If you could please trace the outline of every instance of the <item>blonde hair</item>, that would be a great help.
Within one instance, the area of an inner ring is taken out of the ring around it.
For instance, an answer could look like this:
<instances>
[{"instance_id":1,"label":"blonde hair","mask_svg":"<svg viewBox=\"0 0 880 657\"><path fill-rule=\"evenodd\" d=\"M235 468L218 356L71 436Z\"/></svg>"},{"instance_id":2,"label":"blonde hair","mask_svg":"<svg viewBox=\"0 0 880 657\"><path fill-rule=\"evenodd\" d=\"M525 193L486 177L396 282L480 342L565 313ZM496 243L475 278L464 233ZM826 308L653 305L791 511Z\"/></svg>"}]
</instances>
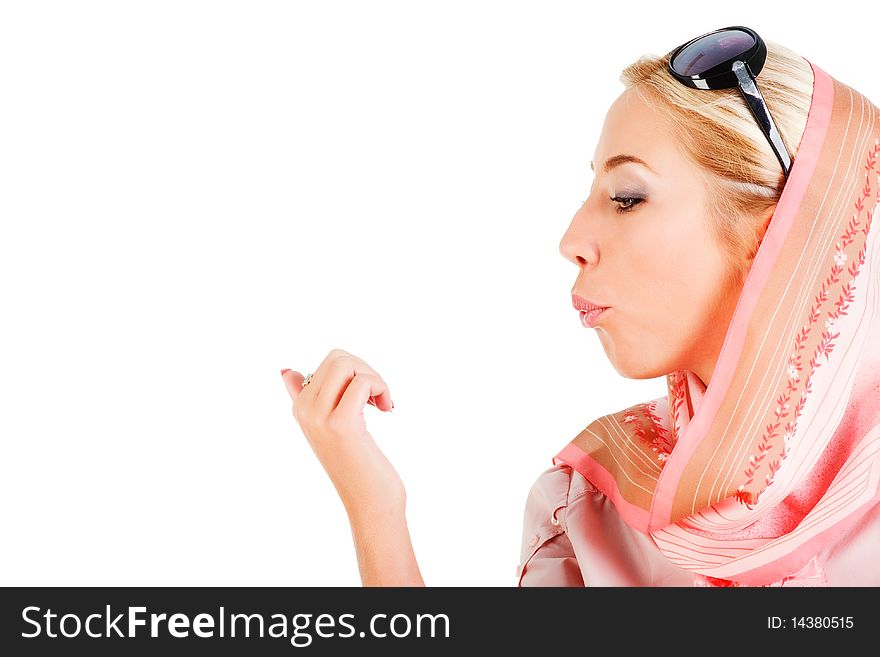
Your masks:
<instances>
[{"instance_id":1,"label":"blonde hair","mask_svg":"<svg viewBox=\"0 0 880 657\"><path fill-rule=\"evenodd\" d=\"M732 275L737 283L742 284L763 236L769 211L778 202L785 180L781 165L738 89L703 90L687 87L672 76L666 68L670 53L660 57L645 55L622 70L620 81L628 88L632 88L669 119L674 135L686 155L699 165L704 175L713 234L719 241L728 257L726 275ZM757 78L757 83L793 162L805 127L813 91L813 71L808 61L782 45L766 40L767 52L766 61Z\"/></svg>"}]
</instances>

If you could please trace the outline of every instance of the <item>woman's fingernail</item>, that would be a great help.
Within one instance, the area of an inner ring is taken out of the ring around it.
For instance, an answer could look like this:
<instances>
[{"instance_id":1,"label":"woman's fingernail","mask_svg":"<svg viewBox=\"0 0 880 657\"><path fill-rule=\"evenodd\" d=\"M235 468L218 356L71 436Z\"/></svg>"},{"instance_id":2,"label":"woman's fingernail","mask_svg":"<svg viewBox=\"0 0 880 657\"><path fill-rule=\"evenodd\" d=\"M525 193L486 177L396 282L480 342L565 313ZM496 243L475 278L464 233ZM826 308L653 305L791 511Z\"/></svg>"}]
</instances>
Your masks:
<instances>
[{"instance_id":1,"label":"woman's fingernail","mask_svg":"<svg viewBox=\"0 0 880 657\"><path fill-rule=\"evenodd\" d=\"M282 377L286 372L292 371L289 368L287 369L283 369L282 368L281 373Z\"/></svg>"}]
</instances>

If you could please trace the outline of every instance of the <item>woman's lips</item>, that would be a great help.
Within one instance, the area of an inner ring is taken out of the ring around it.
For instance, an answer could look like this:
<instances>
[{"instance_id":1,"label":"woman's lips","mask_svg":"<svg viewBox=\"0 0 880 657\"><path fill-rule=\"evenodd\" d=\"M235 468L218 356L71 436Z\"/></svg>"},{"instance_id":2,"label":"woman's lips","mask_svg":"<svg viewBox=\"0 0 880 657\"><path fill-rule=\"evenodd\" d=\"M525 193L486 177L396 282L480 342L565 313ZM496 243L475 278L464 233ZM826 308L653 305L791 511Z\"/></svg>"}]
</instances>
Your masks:
<instances>
[{"instance_id":1,"label":"woman's lips","mask_svg":"<svg viewBox=\"0 0 880 657\"><path fill-rule=\"evenodd\" d=\"M597 303L584 298L572 292L572 304L575 309L581 311L590 311L597 308L606 308Z\"/></svg>"},{"instance_id":2,"label":"woman's lips","mask_svg":"<svg viewBox=\"0 0 880 657\"><path fill-rule=\"evenodd\" d=\"M600 308L588 311L580 311L580 317L582 324L585 328L594 328L596 325L599 318L603 316L604 312L609 308Z\"/></svg>"}]
</instances>

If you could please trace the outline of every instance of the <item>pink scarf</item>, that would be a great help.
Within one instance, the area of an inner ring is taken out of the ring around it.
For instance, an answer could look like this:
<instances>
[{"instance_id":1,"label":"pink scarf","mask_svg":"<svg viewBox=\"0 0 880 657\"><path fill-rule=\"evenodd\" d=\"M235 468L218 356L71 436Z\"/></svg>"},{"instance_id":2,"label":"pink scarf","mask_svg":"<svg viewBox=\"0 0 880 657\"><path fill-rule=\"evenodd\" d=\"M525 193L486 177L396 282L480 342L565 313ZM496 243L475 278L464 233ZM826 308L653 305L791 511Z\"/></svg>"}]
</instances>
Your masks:
<instances>
[{"instance_id":1,"label":"pink scarf","mask_svg":"<svg viewBox=\"0 0 880 657\"><path fill-rule=\"evenodd\" d=\"M880 215L880 111L865 97L811 63L814 75L813 95L806 126L787 182L743 287L708 389L690 370L667 374L668 395L597 419L584 429L555 456L552 463L568 463L605 494L628 524L649 535L670 561L693 572L698 585L768 585L797 578L825 584L822 569L815 557L828 545L843 538L880 499Z\"/></svg>"}]
</instances>

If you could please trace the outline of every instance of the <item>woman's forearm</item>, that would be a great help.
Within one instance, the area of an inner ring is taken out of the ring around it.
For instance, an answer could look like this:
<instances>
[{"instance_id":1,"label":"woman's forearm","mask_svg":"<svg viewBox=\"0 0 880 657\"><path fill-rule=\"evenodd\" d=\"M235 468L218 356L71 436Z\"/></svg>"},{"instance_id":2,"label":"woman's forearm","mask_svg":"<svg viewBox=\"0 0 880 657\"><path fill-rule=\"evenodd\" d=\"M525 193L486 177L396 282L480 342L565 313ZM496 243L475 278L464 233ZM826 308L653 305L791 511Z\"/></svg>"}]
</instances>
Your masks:
<instances>
[{"instance_id":1,"label":"woman's forearm","mask_svg":"<svg viewBox=\"0 0 880 657\"><path fill-rule=\"evenodd\" d=\"M415 556L403 508L386 511L373 510L353 514L349 514L357 559L363 586L425 586Z\"/></svg>"}]
</instances>

